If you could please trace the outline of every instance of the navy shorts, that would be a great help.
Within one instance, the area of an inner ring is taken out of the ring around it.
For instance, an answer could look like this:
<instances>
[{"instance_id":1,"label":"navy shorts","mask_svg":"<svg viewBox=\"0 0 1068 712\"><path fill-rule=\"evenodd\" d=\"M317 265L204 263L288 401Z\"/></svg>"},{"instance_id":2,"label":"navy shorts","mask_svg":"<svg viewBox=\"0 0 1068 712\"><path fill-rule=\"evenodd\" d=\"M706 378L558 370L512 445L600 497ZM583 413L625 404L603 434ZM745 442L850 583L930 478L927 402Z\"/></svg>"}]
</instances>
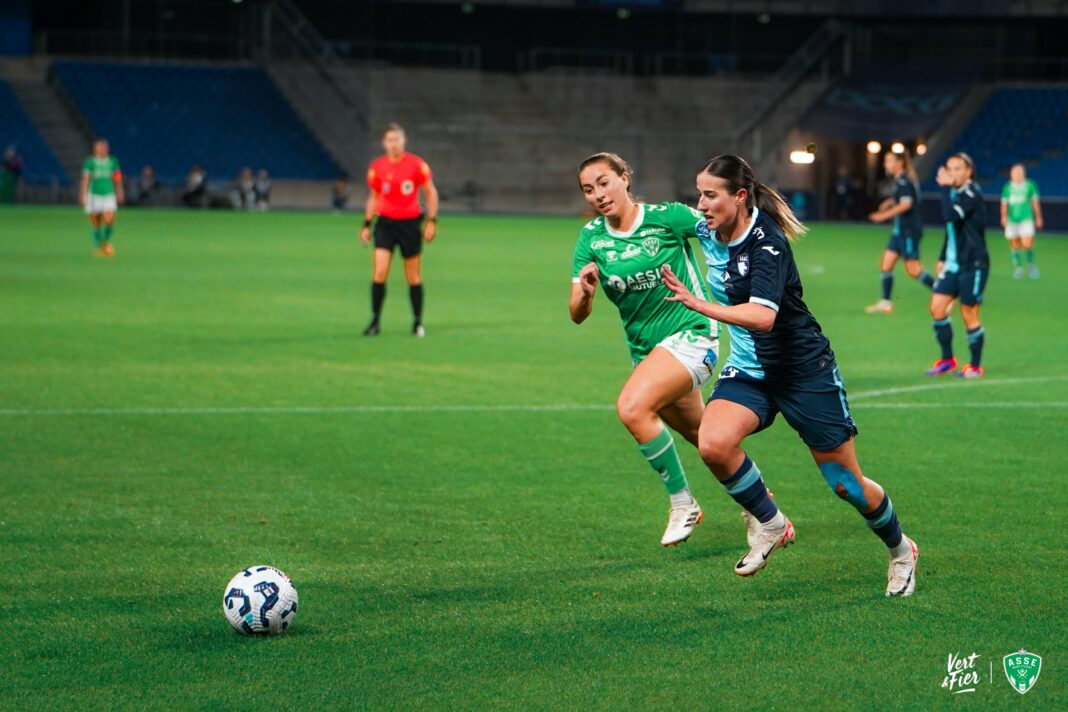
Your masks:
<instances>
[{"instance_id":1,"label":"navy shorts","mask_svg":"<svg viewBox=\"0 0 1068 712\"><path fill-rule=\"evenodd\" d=\"M732 366L724 367L708 401L725 400L739 404L753 411L761 421L755 433L770 427L779 411L810 449L821 451L832 450L856 435L858 431L849 411L845 387L836 364L833 360L813 374L786 382L772 382L754 378Z\"/></svg>"},{"instance_id":2,"label":"navy shorts","mask_svg":"<svg viewBox=\"0 0 1068 712\"><path fill-rule=\"evenodd\" d=\"M962 305L973 306L982 303L984 290L987 282L989 269L976 269L974 270L962 270L956 273L944 272L936 281L933 287L934 293L959 298Z\"/></svg>"},{"instance_id":3,"label":"navy shorts","mask_svg":"<svg viewBox=\"0 0 1068 712\"><path fill-rule=\"evenodd\" d=\"M920 255L919 250L920 236L908 234L891 235L885 250L891 251L896 253L906 260L920 260Z\"/></svg>"}]
</instances>

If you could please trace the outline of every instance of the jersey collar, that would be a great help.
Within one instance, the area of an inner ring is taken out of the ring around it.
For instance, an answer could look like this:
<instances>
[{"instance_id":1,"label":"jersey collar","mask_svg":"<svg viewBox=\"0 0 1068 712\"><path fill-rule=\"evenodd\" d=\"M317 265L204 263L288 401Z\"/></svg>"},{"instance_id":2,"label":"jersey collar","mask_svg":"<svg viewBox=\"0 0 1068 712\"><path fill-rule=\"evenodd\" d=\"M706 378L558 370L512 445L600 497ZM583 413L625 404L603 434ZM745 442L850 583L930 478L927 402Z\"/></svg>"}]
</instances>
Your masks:
<instances>
[{"instance_id":1,"label":"jersey collar","mask_svg":"<svg viewBox=\"0 0 1068 712\"><path fill-rule=\"evenodd\" d=\"M631 237L638 229L644 221L644 204L640 203L638 205L639 211L630 229L624 232L613 229L605 217L605 226L607 233L614 237L624 238Z\"/></svg>"},{"instance_id":2,"label":"jersey collar","mask_svg":"<svg viewBox=\"0 0 1068 712\"><path fill-rule=\"evenodd\" d=\"M741 244L748 238L752 231L759 216L759 209L754 206L753 213L745 233L734 240L726 244L727 247L733 247ZM717 243L718 241L718 230L717 232Z\"/></svg>"}]
</instances>

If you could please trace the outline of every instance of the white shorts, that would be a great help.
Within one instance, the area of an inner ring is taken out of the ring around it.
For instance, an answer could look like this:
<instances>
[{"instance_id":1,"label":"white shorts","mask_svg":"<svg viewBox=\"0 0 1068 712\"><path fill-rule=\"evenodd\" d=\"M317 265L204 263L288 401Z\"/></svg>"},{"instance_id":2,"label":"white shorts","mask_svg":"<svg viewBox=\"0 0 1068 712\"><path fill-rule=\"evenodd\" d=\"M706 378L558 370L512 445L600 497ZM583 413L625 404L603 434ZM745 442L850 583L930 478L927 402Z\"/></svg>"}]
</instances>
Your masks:
<instances>
[{"instance_id":1,"label":"white shorts","mask_svg":"<svg viewBox=\"0 0 1068 712\"><path fill-rule=\"evenodd\" d=\"M718 338L710 337L687 330L672 335L661 341L657 346L666 350L674 356L687 370L691 376L694 388L700 388L710 380L714 374L714 368L718 358L719 344Z\"/></svg>"},{"instance_id":2,"label":"white shorts","mask_svg":"<svg viewBox=\"0 0 1068 712\"><path fill-rule=\"evenodd\" d=\"M1007 221L1005 228L1005 238L1010 240L1020 238L1027 238L1034 237L1035 233L1035 225L1033 220L1026 220L1019 222L1015 222Z\"/></svg>"},{"instance_id":3,"label":"white shorts","mask_svg":"<svg viewBox=\"0 0 1068 712\"><path fill-rule=\"evenodd\" d=\"M85 210L86 214L92 214L108 212L116 212L117 208L117 200L115 194L103 195L96 195L88 192L86 199Z\"/></svg>"}]
</instances>

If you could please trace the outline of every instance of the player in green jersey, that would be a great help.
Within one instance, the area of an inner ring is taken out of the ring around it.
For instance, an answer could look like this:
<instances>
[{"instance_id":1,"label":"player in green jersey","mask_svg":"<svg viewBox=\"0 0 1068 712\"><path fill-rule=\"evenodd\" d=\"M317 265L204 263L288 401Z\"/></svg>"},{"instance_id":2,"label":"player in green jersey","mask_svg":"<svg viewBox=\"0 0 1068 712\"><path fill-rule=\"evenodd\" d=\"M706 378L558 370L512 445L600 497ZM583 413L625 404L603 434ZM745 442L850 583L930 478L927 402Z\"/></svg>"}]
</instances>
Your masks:
<instances>
[{"instance_id":1,"label":"player in green jersey","mask_svg":"<svg viewBox=\"0 0 1068 712\"><path fill-rule=\"evenodd\" d=\"M1015 279L1021 279L1023 275L1023 262L1026 257L1031 278L1036 280L1040 274L1034 260L1033 242L1036 229L1043 229L1043 220L1038 189L1034 181L1027 179L1024 165L1018 162L1010 169L1010 181L1005 184L1002 192L1000 221L1010 245Z\"/></svg>"},{"instance_id":2,"label":"player in green jersey","mask_svg":"<svg viewBox=\"0 0 1068 712\"><path fill-rule=\"evenodd\" d=\"M662 283L661 270L667 265L696 293L705 294L689 239L696 237L696 227L703 216L680 203L643 204L630 195L631 171L623 159L612 153L601 153L588 157L579 167L578 178L586 200L600 214L580 231L574 253L573 282L569 304L571 320L580 324L590 315L597 287L601 285L607 299L619 309L634 369L616 400L618 416L637 442L641 452L663 481L671 501L668 525L660 543L666 547L685 541L704 515L691 493L672 438L665 423L695 445L703 410L701 387L711 378L718 353L718 323L664 299L672 294Z\"/></svg>"},{"instance_id":3,"label":"player in green jersey","mask_svg":"<svg viewBox=\"0 0 1068 712\"><path fill-rule=\"evenodd\" d=\"M91 228L91 235L97 247L96 255L109 257L114 256L114 248L110 242L118 204L124 203L124 194L121 171L117 160L109 154L109 143L103 139L97 139L93 146L93 154L85 160L83 165L80 195L80 201L89 217Z\"/></svg>"}]
</instances>

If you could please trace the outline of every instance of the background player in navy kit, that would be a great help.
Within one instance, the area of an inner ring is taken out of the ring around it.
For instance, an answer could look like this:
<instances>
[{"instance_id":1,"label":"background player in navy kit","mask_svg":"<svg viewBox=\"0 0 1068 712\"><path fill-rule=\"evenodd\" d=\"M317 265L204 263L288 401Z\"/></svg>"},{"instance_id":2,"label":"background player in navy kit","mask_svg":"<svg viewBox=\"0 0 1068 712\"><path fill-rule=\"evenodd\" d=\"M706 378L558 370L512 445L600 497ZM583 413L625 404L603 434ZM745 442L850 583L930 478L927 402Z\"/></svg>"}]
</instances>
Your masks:
<instances>
[{"instance_id":1,"label":"background player in navy kit","mask_svg":"<svg viewBox=\"0 0 1068 712\"><path fill-rule=\"evenodd\" d=\"M711 159L697 176L698 207L706 219L697 229L709 266L708 280L719 305L698 299L670 272L664 269L664 283L674 294L669 298L729 326L732 351L709 400L699 430L699 454L730 494L760 524L749 534L749 551L735 564L738 575L750 576L765 566L771 553L794 540L793 526L769 496L759 470L740 446L745 437L770 426L779 411L801 436L830 487L840 497L854 506L889 549L888 596L907 596L913 593L918 549L903 533L889 498L879 484L862 475L853 443L857 430L848 408L844 386L830 343L802 299L803 290L788 238L796 238L805 231L779 194L755 180L751 167L738 156L726 155Z\"/></svg>"},{"instance_id":2,"label":"background player in navy kit","mask_svg":"<svg viewBox=\"0 0 1068 712\"><path fill-rule=\"evenodd\" d=\"M961 317L965 324L971 357L970 363L956 375L963 378L976 378L984 375L980 363L986 335L978 315L989 273L989 259L985 239L985 206L980 190L973 180L974 162L966 153L957 153L949 158L945 166L939 168L935 181L942 187L942 212L946 227L946 235L940 258L942 267L934 287L930 307L936 338L941 348L941 356L926 373L931 376L944 375L958 368L952 346L952 327L949 314L953 301L959 297Z\"/></svg>"},{"instance_id":3,"label":"background player in navy kit","mask_svg":"<svg viewBox=\"0 0 1068 712\"><path fill-rule=\"evenodd\" d=\"M866 313L890 313L893 309L891 298L893 283L893 269L899 258L904 259L906 272L930 289L934 283L934 277L921 266L919 246L922 236L922 221L919 208L919 190L915 173L908 153L888 151L884 156L884 171L894 179L894 195L883 202L878 210L868 216L872 222L879 223L893 219L893 232L881 259L881 275L882 299L865 309Z\"/></svg>"}]
</instances>

